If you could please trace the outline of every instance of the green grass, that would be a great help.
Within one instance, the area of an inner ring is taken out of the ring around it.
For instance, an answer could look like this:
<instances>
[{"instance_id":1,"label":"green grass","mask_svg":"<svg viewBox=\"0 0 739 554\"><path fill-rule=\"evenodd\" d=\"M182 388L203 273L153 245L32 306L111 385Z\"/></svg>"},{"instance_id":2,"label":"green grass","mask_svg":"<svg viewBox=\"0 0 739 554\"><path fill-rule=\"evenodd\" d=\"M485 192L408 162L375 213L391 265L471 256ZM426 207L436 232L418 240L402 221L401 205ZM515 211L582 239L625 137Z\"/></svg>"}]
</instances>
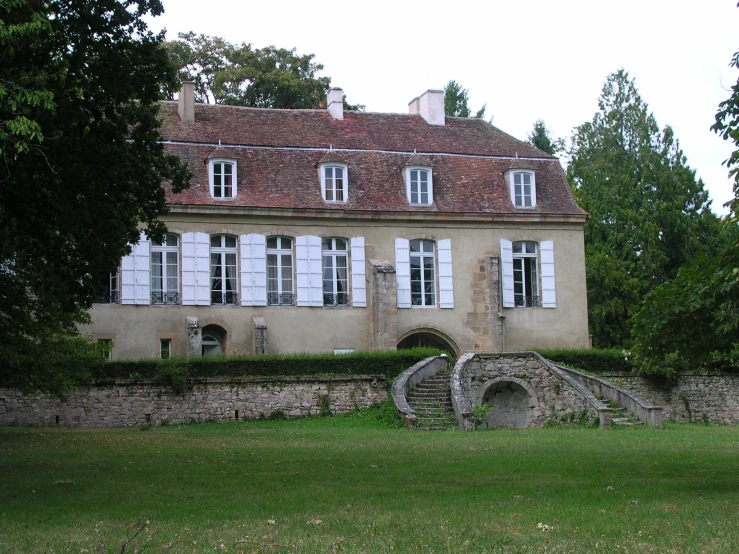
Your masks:
<instances>
[{"instance_id":1,"label":"green grass","mask_svg":"<svg viewBox=\"0 0 739 554\"><path fill-rule=\"evenodd\" d=\"M53 428L0 428L0 552L95 552L101 536L107 552L118 552L130 524L155 512L149 531L133 543L140 546L156 532L146 552L160 552L163 545L177 539L173 552L534 552L739 553L739 428L690 425L605 430L582 428L463 432L415 432L383 426L371 411L354 416L283 421L169 426L143 431L139 429L76 430ZM542 532L539 522L552 528Z\"/></svg>"}]
</instances>

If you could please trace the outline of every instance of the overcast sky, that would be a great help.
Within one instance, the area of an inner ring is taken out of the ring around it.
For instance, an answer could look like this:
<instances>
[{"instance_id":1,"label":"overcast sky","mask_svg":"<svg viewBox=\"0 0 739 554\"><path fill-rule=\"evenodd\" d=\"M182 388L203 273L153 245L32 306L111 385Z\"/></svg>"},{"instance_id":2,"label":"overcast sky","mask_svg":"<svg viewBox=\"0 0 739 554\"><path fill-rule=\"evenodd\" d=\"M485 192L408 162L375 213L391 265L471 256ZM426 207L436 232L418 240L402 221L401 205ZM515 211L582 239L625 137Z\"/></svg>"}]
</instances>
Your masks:
<instances>
[{"instance_id":1,"label":"overcast sky","mask_svg":"<svg viewBox=\"0 0 739 554\"><path fill-rule=\"evenodd\" d=\"M739 11L734 0L621 0L614 2L567 0L532 0L472 2L463 0L441 2L393 0L319 2L284 0L270 3L230 0L164 0L165 15L149 20L152 31L166 28L168 40L187 30L223 38L230 42L296 48L299 54L313 53L334 85L343 88L349 102L365 104L367 112L407 112L407 103L427 89L440 89L452 78L468 89L473 111L487 103L486 117L494 116L493 125L524 140L538 117L544 120L554 135L569 138L573 128L592 119L606 75L624 67L630 74L661 127L671 124L692 167L706 183L716 212L725 213L722 204L733 196L724 162L733 148L710 131L719 102L729 97L728 88L737 81L739 71L727 67L733 53L739 49Z\"/></svg>"}]
</instances>

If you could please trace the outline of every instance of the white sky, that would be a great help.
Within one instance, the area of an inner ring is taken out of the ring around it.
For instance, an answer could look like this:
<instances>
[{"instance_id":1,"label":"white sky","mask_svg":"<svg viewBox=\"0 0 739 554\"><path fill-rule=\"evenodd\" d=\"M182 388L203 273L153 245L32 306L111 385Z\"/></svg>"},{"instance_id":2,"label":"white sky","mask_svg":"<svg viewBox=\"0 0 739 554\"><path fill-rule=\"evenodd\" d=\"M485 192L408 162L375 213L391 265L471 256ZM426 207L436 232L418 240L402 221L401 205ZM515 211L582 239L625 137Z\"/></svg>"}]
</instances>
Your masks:
<instances>
[{"instance_id":1,"label":"white sky","mask_svg":"<svg viewBox=\"0 0 739 554\"><path fill-rule=\"evenodd\" d=\"M691 166L706 183L716 212L725 213L722 204L734 196L723 162L733 148L709 130L719 102L729 97L729 87L736 82L739 71L727 67L733 53L739 49L739 11L734 0L624 0L604 2L598 0L430 1L381 0L318 2L287 0L267 2L229 0L164 0L165 14L149 21L151 30L166 28L168 40L186 31L221 37L230 42L297 49L298 54L313 53L334 85L343 88L349 102L365 104L367 112L407 112L407 102L428 89L440 89L452 78L469 90L470 106L474 111L487 102L486 118L493 116L495 126L523 140L541 117L555 136L570 137L573 128L592 119L606 75L622 67L629 72L660 126L672 125Z\"/></svg>"}]
</instances>

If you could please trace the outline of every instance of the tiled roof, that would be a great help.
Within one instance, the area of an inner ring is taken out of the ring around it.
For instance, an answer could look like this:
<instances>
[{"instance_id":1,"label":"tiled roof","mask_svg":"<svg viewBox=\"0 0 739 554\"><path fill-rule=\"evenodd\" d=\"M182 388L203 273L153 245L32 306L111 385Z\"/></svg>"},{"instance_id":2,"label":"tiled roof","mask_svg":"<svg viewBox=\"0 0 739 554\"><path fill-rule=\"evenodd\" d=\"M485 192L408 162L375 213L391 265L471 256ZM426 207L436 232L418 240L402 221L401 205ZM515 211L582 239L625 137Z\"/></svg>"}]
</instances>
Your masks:
<instances>
[{"instance_id":1,"label":"tiled roof","mask_svg":"<svg viewBox=\"0 0 739 554\"><path fill-rule=\"evenodd\" d=\"M193 175L189 189L177 195L168 194L168 203L191 205L224 205L250 207L341 210L367 210L469 213L543 213L578 215L585 214L575 203L558 159L506 134L481 119L447 118L445 126L430 126L418 115L384 114L345 112L343 120L335 120L324 110L276 110L195 104L195 124L181 124L175 102L164 102L162 106L162 135L170 152L178 155L189 165ZM513 208L503 174L516 156L531 158L525 161L536 171L537 201L535 209ZM433 169L433 206L409 206L401 172L416 149ZM207 158L220 157L236 159L238 163L238 197L230 200L213 200L209 194ZM326 204L322 199L317 164L334 157L348 164L348 200L342 204Z\"/></svg>"}]
</instances>

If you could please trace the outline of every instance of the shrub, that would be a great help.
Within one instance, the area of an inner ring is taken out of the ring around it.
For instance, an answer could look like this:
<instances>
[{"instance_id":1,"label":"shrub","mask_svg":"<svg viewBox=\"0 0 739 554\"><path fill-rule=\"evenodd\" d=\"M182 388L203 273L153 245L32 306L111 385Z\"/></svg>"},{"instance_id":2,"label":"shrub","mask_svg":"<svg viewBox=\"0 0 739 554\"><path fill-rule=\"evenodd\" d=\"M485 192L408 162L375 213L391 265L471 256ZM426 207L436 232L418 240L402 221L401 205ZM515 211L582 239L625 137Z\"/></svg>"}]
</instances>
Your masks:
<instances>
[{"instance_id":1,"label":"shrub","mask_svg":"<svg viewBox=\"0 0 739 554\"><path fill-rule=\"evenodd\" d=\"M185 380L189 378L216 378L309 376L318 375L348 375L355 374L384 375L389 382L406 369L427 357L439 355L442 351L432 348L417 348L405 350L380 352L359 352L338 356L331 354L304 354L248 356L222 356L202 358L175 358L168 360L157 360L111 361L93 369L92 378L98 380L125 379L152 379L159 383L172 386L176 390L184 390Z\"/></svg>"},{"instance_id":2,"label":"shrub","mask_svg":"<svg viewBox=\"0 0 739 554\"><path fill-rule=\"evenodd\" d=\"M622 372L631 372L633 368L631 360L627 358L622 350L616 349L552 349L550 350L536 350L541 356L553 362L569 367L595 373Z\"/></svg>"}]
</instances>

